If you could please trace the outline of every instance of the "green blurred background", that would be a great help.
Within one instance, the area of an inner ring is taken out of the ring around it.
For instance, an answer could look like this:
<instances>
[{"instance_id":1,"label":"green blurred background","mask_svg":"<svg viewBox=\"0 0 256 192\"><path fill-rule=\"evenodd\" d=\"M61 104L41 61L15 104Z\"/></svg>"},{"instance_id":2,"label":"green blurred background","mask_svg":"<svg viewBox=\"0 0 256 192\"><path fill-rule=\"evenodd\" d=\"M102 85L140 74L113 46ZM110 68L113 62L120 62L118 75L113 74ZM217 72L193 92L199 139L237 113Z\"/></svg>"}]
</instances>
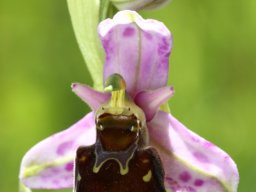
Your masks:
<instances>
[{"instance_id":1,"label":"green blurred background","mask_svg":"<svg viewBox=\"0 0 256 192\"><path fill-rule=\"evenodd\" d=\"M196 1L184 0L175 0L162 10L142 12L145 18L155 18L164 22L173 33L174 43L171 59L171 66L169 83L174 85L176 92L170 103L172 113L192 130L218 145L230 154L238 165L241 179L238 191L245 192L256 192L256 164L256 153L255 124L256 92L255 88L256 76L255 72L256 38L256 0L239 1L227 0L220 1L200 0ZM19 165L22 157L29 148L42 139L71 125L88 112L89 108L72 93L70 87L71 82L81 82L92 85L92 83L76 42L71 25L66 2L62 0L11 1L0 0L0 80L1 84L0 105L0 192L17 192Z\"/></svg>"}]
</instances>

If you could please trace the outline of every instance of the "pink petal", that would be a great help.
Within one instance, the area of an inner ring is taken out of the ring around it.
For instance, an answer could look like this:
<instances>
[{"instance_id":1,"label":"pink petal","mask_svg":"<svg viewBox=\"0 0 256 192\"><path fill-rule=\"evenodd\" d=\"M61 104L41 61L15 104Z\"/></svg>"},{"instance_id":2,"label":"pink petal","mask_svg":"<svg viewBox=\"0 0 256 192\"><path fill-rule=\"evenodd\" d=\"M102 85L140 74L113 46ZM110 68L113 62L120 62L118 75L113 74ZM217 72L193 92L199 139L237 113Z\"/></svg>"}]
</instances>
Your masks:
<instances>
[{"instance_id":1,"label":"pink petal","mask_svg":"<svg viewBox=\"0 0 256 192\"><path fill-rule=\"evenodd\" d=\"M159 112L148 125L151 143L154 146L158 149L165 168L166 178L166 186L176 192L184 191L189 192L236 192L239 179L238 171L236 165L229 155L218 147L202 138L188 129L172 116L164 112Z\"/></svg>"},{"instance_id":2,"label":"pink petal","mask_svg":"<svg viewBox=\"0 0 256 192\"><path fill-rule=\"evenodd\" d=\"M136 95L134 99L136 104L141 108L142 108L145 114L147 121L153 120L152 119L159 109L160 106L166 102L167 102L170 97L173 96L174 91L173 87L163 87L155 90L145 91L140 92Z\"/></svg>"},{"instance_id":3,"label":"pink petal","mask_svg":"<svg viewBox=\"0 0 256 192\"><path fill-rule=\"evenodd\" d=\"M125 79L127 86L127 90L130 95L134 97L136 93L142 90L153 90L165 86L168 78L169 56L171 49L171 44L172 42L170 33L163 23L155 20L145 20L135 12L131 11L120 11L115 15L113 19L108 19L103 21L99 24L98 31L104 48L106 53L106 56L104 68L104 79L105 79L114 73L119 73Z\"/></svg>"},{"instance_id":4,"label":"pink petal","mask_svg":"<svg viewBox=\"0 0 256 192\"><path fill-rule=\"evenodd\" d=\"M93 111L95 111L104 103L108 101L110 97L110 93L107 93L99 92L86 85L85 85L78 83L73 83L71 87L72 87L72 91L78 96L86 103L88 104Z\"/></svg>"},{"instance_id":5,"label":"pink petal","mask_svg":"<svg viewBox=\"0 0 256 192\"><path fill-rule=\"evenodd\" d=\"M73 185L73 161L75 157L75 153L77 148L82 145L90 145L94 143L96 139L95 125L94 120L94 113L91 112L78 122L69 128L50 137L40 142L28 151L23 158L21 165L20 174L20 179L23 184L30 188L41 189L50 189L71 188Z\"/></svg>"}]
</instances>

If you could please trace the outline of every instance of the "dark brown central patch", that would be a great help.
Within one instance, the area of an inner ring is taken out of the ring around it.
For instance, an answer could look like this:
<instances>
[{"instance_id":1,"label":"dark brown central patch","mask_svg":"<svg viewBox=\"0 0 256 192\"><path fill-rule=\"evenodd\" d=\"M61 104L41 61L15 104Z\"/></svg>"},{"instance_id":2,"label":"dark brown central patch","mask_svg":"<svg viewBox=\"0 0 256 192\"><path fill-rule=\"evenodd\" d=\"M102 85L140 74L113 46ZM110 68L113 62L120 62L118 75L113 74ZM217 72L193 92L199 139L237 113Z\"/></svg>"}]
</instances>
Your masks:
<instances>
[{"instance_id":1,"label":"dark brown central patch","mask_svg":"<svg viewBox=\"0 0 256 192\"><path fill-rule=\"evenodd\" d=\"M96 122L97 132L97 139L94 145L86 147L80 147L77 151L75 166L75 192L165 192L164 183L164 173L160 159L155 149L151 147L144 148L138 144L139 139L141 139L141 124L134 115L127 116L123 115L113 115L105 113L98 118Z\"/></svg>"},{"instance_id":2,"label":"dark brown central patch","mask_svg":"<svg viewBox=\"0 0 256 192\"><path fill-rule=\"evenodd\" d=\"M97 130L97 135L99 138L103 147L106 151L121 151L125 150L133 143L138 139L139 129L138 119L133 115L127 116L123 115L119 115L103 114L98 119L97 124L96 122Z\"/></svg>"}]
</instances>

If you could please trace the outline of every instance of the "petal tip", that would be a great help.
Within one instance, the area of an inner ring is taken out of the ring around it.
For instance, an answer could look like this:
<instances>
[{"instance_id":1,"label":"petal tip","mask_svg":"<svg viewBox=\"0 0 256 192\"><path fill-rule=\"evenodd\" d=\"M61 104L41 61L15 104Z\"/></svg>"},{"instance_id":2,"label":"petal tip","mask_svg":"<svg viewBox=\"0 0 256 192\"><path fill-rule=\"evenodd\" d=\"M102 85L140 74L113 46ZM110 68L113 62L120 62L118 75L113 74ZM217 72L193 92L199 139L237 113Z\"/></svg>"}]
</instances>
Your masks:
<instances>
[{"instance_id":1,"label":"petal tip","mask_svg":"<svg viewBox=\"0 0 256 192\"><path fill-rule=\"evenodd\" d=\"M176 189L173 191L182 190L191 186L187 180L193 181L193 188L204 191L214 191L225 191L236 192L239 181L239 175L237 166L230 156L224 151L213 144L207 141L203 138L189 130L170 114L163 112L159 112L152 121L148 123L150 138L151 136L152 145L158 149L166 171L167 177L171 177L172 181L165 180L170 187ZM171 168L175 167L175 169Z\"/></svg>"},{"instance_id":2,"label":"petal tip","mask_svg":"<svg viewBox=\"0 0 256 192\"><path fill-rule=\"evenodd\" d=\"M73 83L72 82L71 87L72 90L76 88L78 83Z\"/></svg>"},{"instance_id":3,"label":"petal tip","mask_svg":"<svg viewBox=\"0 0 256 192\"><path fill-rule=\"evenodd\" d=\"M170 86L170 90L172 94L175 93L175 90L173 86Z\"/></svg>"}]
</instances>

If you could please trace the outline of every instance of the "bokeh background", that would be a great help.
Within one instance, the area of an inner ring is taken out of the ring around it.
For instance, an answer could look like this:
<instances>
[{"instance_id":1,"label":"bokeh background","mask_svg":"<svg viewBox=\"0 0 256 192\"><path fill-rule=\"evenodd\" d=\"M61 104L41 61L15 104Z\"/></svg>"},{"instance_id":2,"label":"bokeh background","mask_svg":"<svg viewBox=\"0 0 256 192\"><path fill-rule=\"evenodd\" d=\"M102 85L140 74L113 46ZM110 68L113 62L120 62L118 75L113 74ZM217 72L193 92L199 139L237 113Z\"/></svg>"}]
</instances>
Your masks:
<instances>
[{"instance_id":1,"label":"bokeh background","mask_svg":"<svg viewBox=\"0 0 256 192\"><path fill-rule=\"evenodd\" d=\"M238 191L245 192L256 192L256 138L255 120L256 96L255 84L256 80L256 65L255 61L256 49L256 0L239 1L227 0L220 1L204 0L193 1L187 0L175 0L166 7L157 11L146 11L141 14L147 18L155 18L164 22L173 33L174 43L171 59L171 66L169 83L175 86L176 91L175 95L169 102L173 114L191 129L219 146L229 153L237 163L241 179ZM17 192L19 165L22 157L29 148L44 138L68 127L86 114L90 109L71 92L70 86L71 82L81 82L92 85L92 82L75 40L68 12L66 1L60 0L13 1L1 0L0 5L0 154L0 192Z\"/></svg>"}]
</instances>

